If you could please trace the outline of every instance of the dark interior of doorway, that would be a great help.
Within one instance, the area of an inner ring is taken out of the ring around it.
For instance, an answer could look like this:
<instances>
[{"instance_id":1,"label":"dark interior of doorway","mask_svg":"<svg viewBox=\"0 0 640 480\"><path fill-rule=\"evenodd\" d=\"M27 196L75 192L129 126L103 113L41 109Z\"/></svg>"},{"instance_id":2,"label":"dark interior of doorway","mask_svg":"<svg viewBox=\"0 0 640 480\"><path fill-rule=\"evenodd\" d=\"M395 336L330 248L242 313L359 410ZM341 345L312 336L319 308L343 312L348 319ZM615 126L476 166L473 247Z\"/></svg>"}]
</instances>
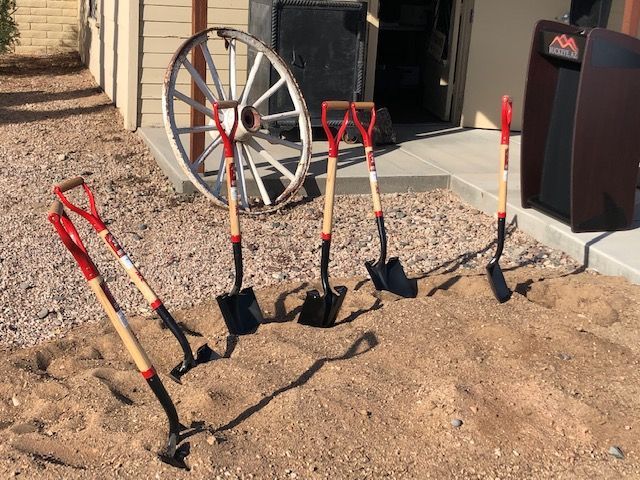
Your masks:
<instances>
[{"instance_id":1,"label":"dark interior of doorway","mask_svg":"<svg viewBox=\"0 0 640 480\"><path fill-rule=\"evenodd\" d=\"M449 50L451 17L453 9L453 0L380 0L379 9L380 23L378 41L374 98L377 105L388 108L394 123L428 123L450 125L448 121L442 120L424 106L424 87L427 65L426 58L433 43L440 41L445 61ZM438 32L446 33L441 40L437 38Z\"/></svg>"}]
</instances>

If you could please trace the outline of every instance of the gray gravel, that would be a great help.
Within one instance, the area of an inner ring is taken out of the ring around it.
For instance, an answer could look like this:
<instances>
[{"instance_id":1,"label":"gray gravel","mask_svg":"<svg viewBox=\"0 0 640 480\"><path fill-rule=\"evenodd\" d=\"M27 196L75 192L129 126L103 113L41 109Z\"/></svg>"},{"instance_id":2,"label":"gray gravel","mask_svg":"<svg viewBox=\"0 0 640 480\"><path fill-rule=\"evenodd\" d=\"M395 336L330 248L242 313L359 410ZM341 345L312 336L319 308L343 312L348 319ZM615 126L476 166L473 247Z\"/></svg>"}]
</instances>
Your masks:
<instances>
[{"instance_id":1,"label":"gray gravel","mask_svg":"<svg viewBox=\"0 0 640 480\"><path fill-rule=\"evenodd\" d=\"M201 196L176 196L140 139L122 128L122 119L103 94L98 93L87 71L51 67L45 75L18 76L5 75L1 89L0 112L0 190L4 193L0 198L0 344L25 347L62 334L74 325L102 319L102 312L77 267L45 217L52 199L51 184L82 173L94 192L103 217L170 310L191 306L229 289L232 282L232 260L226 212L215 208ZM464 204L448 191L435 191L427 193L383 195L383 204L388 212L389 255L399 255L408 272L415 275L442 269L474 269L488 262L495 234L495 220ZM246 275L246 285L261 287L285 281L312 281L318 274L322 199L304 201L300 198L285 210L265 216L242 218ZM331 272L334 277L365 276L364 260L376 258L378 245L370 198L365 195L337 198ZM146 304L86 222L73 217L86 245L119 302L130 315L149 312ZM511 232L500 264L505 268L524 264L553 269L572 269L577 266L563 254L544 247L518 231ZM33 91L44 91L48 95L35 97Z\"/></svg>"}]
</instances>

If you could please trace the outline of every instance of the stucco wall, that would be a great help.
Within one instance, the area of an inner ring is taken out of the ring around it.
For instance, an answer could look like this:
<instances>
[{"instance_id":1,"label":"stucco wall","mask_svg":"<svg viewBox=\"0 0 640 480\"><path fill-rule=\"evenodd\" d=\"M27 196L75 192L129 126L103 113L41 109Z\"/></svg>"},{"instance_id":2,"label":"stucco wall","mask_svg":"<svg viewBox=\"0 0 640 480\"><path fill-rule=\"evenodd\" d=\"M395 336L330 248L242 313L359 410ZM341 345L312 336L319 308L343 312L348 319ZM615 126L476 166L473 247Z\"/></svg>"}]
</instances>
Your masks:
<instances>
[{"instance_id":1,"label":"stucco wall","mask_svg":"<svg viewBox=\"0 0 640 480\"><path fill-rule=\"evenodd\" d=\"M80 0L79 17L79 51L82 59L100 86L120 110L124 118L125 128L136 129L136 117L138 52L138 28L139 0L96 0L95 12L90 12L90 0Z\"/></svg>"},{"instance_id":2,"label":"stucco wall","mask_svg":"<svg viewBox=\"0 0 640 480\"><path fill-rule=\"evenodd\" d=\"M555 19L570 10L570 0L483 0L475 2L475 8L471 39L462 120L463 126L482 128L497 128L500 121L500 100L503 94L509 94L513 97L514 109L512 129L521 130L525 82L533 29L539 19Z\"/></svg>"},{"instance_id":3,"label":"stucco wall","mask_svg":"<svg viewBox=\"0 0 640 480\"><path fill-rule=\"evenodd\" d=\"M20 44L15 48L16 53L51 53L63 51L75 51L78 47L78 5L77 0L16 0L17 9L15 17L20 33Z\"/></svg>"}]
</instances>

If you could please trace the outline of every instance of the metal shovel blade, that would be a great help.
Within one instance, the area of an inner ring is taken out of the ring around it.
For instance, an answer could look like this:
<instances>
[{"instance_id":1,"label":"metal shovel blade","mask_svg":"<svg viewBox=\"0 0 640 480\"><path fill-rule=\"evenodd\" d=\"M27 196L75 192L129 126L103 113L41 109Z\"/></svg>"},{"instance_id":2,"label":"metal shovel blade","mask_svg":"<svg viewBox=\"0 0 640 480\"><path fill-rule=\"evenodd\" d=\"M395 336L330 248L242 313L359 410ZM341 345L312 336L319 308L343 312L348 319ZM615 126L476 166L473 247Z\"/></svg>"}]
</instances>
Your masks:
<instances>
[{"instance_id":1,"label":"metal shovel blade","mask_svg":"<svg viewBox=\"0 0 640 480\"><path fill-rule=\"evenodd\" d=\"M510 299L512 292L508 287L502 271L496 258L493 258L486 267L489 283L494 295L499 302L503 303Z\"/></svg>"},{"instance_id":2,"label":"metal shovel blade","mask_svg":"<svg viewBox=\"0 0 640 480\"><path fill-rule=\"evenodd\" d=\"M188 373L191 369L200 364L206 363L214 358L216 354L207 344L205 344L198 348L196 354L196 358L191 362L184 361L174 367L169 374L170 378L179 384L182 384L181 377Z\"/></svg>"},{"instance_id":3,"label":"metal shovel blade","mask_svg":"<svg viewBox=\"0 0 640 480\"><path fill-rule=\"evenodd\" d=\"M386 264L377 262L365 262L365 265L371 278L376 290L385 290L405 298L415 298L417 295L417 288L416 281L408 279L400 262L397 257L392 257Z\"/></svg>"},{"instance_id":4,"label":"metal shovel blade","mask_svg":"<svg viewBox=\"0 0 640 480\"><path fill-rule=\"evenodd\" d=\"M337 315L344 300L347 290L346 286L338 286L329 290L325 295L321 295L317 290L308 291L297 323L305 325L322 328L327 328L332 327L335 323Z\"/></svg>"},{"instance_id":5,"label":"metal shovel blade","mask_svg":"<svg viewBox=\"0 0 640 480\"><path fill-rule=\"evenodd\" d=\"M252 288L251 287L241 290L238 294L232 295L228 294L224 294L217 297L217 301L229 332L234 335L243 335L255 332L264 319L256 298Z\"/></svg>"}]
</instances>

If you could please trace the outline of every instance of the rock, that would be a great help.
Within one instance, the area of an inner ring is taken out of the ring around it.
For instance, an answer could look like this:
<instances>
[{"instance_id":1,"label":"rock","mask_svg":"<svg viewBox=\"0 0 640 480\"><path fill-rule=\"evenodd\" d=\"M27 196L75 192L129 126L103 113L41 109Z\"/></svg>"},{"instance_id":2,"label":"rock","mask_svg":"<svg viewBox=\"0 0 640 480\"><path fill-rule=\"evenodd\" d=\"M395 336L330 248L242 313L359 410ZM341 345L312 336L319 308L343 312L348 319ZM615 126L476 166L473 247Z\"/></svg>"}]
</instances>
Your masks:
<instances>
[{"instance_id":1,"label":"rock","mask_svg":"<svg viewBox=\"0 0 640 480\"><path fill-rule=\"evenodd\" d=\"M62 154L57 155L57 160L60 161L64 161L68 158L66 154L62 153Z\"/></svg>"},{"instance_id":2,"label":"rock","mask_svg":"<svg viewBox=\"0 0 640 480\"><path fill-rule=\"evenodd\" d=\"M279 281L282 281L286 279L287 277L288 276L284 273L280 272L275 272L277 273L273 273L272 276L273 278Z\"/></svg>"},{"instance_id":3,"label":"rock","mask_svg":"<svg viewBox=\"0 0 640 480\"><path fill-rule=\"evenodd\" d=\"M463 425L463 421L460 419L454 419L452 420L451 421L451 425L456 428L458 428L462 426Z\"/></svg>"},{"instance_id":4,"label":"rock","mask_svg":"<svg viewBox=\"0 0 640 480\"><path fill-rule=\"evenodd\" d=\"M25 281L20 284L20 290L24 292L34 287L33 284L29 281Z\"/></svg>"},{"instance_id":5,"label":"rock","mask_svg":"<svg viewBox=\"0 0 640 480\"><path fill-rule=\"evenodd\" d=\"M367 410L361 409L363 410L358 410L358 413L361 415L366 416L368 417L372 415L372 412Z\"/></svg>"},{"instance_id":6,"label":"rock","mask_svg":"<svg viewBox=\"0 0 640 480\"><path fill-rule=\"evenodd\" d=\"M570 360L573 358L569 355L564 353L560 353L557 355L561 360L566 361Z\"/></svg>"},{"instance_id":7,"label":"rock","mask_svg":"<svg viewBox=\"0 0 640 480\"><path fill-rule=\"evenodd\" d=\"M395 218L400 219L407 217L405 216L407 215L403 212L399 210L395 212Z\"/></svg>"},{"instance_id":8,"label":"rock","mask_svg":"<svg viewBox=\"0 0 640 480\"><path fill-rule=\"evenodd\" d=\"M42 308L37 314L37 315L39 319L43 319L47 317L48 316L50 312L47 308Z\"/></svg>"},{"instance_id":9,"label":"rock","mask_svg":"<svg viewBox=\"0 0 640 480\"><path fill-rule=\"evenodd\" d=\"M624 453L620 447L616 446L611 446L608 451L608 453L618 459L624 459L625 457Z\"/></svg>"},{"instance_id":10,"label":"rock","mask_svg":"<svg viewBox=\"0 0 640 480\"><path fill-rule=\"evenodd\" d=\"M147 229L148 228L147 224L143 223L139 223L141 224L138 224L138 229L142 231Z\"/></svg>"},{"instance_id":11,"label":"rock","mask_svg":"<svg viewBox=\"0 0 640 480\"><path fill-rule=\"evenodd\" d=\"M211 435L209 435L206 440L208 444L212 446L217 443L217 440L215 436Z\"/></svg>"},{"instance_id":12,"label":"rock","mask_svg":"<svg viewBox=\"0 0 640 480\"><path fill-rule=\"evenodd\" d=\"M12 397L12 403L14 407L18 407L21 403L15 395L13 396Z\"/></svg>"}]
</instances>

